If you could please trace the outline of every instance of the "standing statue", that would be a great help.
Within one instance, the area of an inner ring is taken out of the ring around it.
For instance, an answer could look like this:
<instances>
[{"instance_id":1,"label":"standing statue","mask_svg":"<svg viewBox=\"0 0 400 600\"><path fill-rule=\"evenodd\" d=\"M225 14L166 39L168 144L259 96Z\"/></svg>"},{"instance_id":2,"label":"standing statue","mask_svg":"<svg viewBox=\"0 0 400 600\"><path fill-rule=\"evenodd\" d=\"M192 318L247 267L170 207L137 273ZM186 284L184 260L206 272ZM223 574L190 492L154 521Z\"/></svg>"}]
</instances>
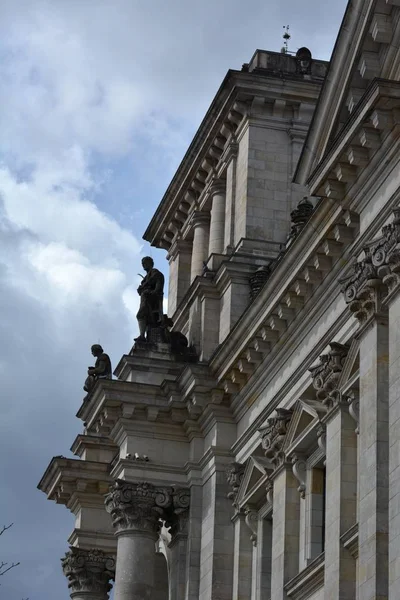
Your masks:
<instances>
[{"instance_id":1,"label":"standing statue","mask_svg":"<svg viewBox=\"0 0 400 600\"><path fill-rule=\"evenodd\" d=\"M140 306L137 317L139 328L139 336L134 340L137 342L146 342L146 334L151 327L161 327L163 322L163 301L164 275L154 267L154 260L150 257L144 257L142 260L142 265L147 274L143 279L137 290L140 297Z\"/></svg>"},{"instance_id":2,"label":"standing statue","mask_svg":"<svg viewBox=\"0 0 400 600\"><path fill-rule=\"evenodd\" d=\"M92 390L95 384L98 379L112 379L112 371L111 362L109 357L103 350L102 346L98 344L91 345L91 351L92 355L96 357L95 367L88 367L88 376L86 379L83 389L89 394Z\"/></svg>"}]
</instances>

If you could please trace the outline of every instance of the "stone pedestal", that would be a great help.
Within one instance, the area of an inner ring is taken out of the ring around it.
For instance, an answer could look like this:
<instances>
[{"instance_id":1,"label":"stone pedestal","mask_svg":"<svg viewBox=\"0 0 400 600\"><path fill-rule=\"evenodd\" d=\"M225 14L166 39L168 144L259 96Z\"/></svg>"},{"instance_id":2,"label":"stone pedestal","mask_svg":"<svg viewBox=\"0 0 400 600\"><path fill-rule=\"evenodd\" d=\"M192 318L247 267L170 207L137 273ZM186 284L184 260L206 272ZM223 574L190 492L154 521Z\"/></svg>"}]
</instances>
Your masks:
<instances>
[{"instance_id":1,"label":"stone pedestal","mask_svg":"<svg viewBox=\"0 0 400 600\"><path fill-rule=\"evenodd\" d=\"M108 556L101 551L95 549L89 550L85 550L81 548L71 547L70 550L62 560L62 566L64 574L68 579L71 599L76 600L108 600L111 587L110 580L114 578L115 561L113 557Z\"/></svg>"},{"instance_id":2,"label":"stone pedestal","mask_svg":"<svg viewBox=\"0 0 400 600\"><path fill-rule=\"evenodd\" d=\"M338 396L338 402L327 415L326 420L326 498L325 521L325 598L339 598L343 600L353 600L356 596L356 567L355 560L347 549L343 547L340 537L355 524L357 516L357 437L354 430L354 419L349 415L347 405L341 402Z\"/></svg>"},{"instance_id":3,"label":"stone pedestal","mask_svg":"<svg viewBox=\"0 0 400 600\"><path fill-rule=\"evenodd\" d=\"M225 217L225 184L222 182L218 182L213 185L210 192L212 199L211 220L210 224L209 245L209 255L214 254L222 254L224 250Z\"/></svg>"},{"instance_id":4,"label":"stone pedestal","mask_svg":"<svg viewBox=\"0 0 400 600\"><path fill-rule=\"evenodd\" d=\"M191 274L190 281L193 282L196 277L203 275L204 263L208 259L209 237L209 228L210 218L209 214L198 211L194 212L192 218L193 236L193 245L191 261Z\"/></svg>"},{"instance_id":5,"label":"stone pedestal","mask_svg":"<svg viewBox=\"0 0 400 600\"><path fill-rule=\"evenodd\" d=\"M106 509L111 515L116 532L118 542L114 600L148 600L153 597L155 586L155 578L156 560L155 545L158 535L160 524L159 518L163 515L163 509L171 502L171 496L167 491L147 483L130 483L123 481L117 481L112 490L107 496L105 501Z\"/></svg>"}]
</instances>

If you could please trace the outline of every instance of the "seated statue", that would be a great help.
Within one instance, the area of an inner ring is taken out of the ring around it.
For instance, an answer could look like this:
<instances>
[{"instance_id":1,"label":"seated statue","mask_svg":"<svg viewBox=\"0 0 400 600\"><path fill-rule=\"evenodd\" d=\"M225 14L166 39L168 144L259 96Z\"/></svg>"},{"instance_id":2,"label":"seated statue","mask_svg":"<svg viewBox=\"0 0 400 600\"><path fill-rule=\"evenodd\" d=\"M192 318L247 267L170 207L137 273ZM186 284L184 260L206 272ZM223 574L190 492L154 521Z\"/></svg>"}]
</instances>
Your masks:
<instances>
[{"instance_id":1,"label":"seated statue","mask_svg":"<svg viewBox=\"0 0 400 600\"><path fill-rule=\"evenodd\" d=\"M134 340L137 342L146 342L146 334L151 327L161 327L163 323L163 303L164 275L154 267L154 260L150 257L144 257L142 261L142 265L146 273L137 291L140 297L140 306L137 317L139 328L139 336Z\"/></svg>"},{"instance_id":2,"label":"seated statue","mask_svg":"<svg viewBox=\"0 0 400 600\"><path fill-rule=\"evenodd\" d=\"M112 379L112 371L111 362L109 357L103 350L102 346L98 344L94 344L91 348L92 355L96 357L96 361L94 366L88 368L88 376L85 381L84 387L83 389L89 394L92 390L95 384L98 379Z\"/></svg>"}]
</instances>

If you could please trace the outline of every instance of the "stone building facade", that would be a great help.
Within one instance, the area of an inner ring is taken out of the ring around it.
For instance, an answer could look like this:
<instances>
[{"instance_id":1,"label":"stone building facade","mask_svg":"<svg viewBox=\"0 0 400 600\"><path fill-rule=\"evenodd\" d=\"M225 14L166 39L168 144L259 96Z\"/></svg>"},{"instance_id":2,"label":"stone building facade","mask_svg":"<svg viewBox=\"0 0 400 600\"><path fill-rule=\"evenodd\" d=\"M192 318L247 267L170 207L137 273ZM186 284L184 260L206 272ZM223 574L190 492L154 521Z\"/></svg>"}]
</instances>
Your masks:
<instances>
[{"instance_id":1,"label":"stone building facade","mask_svg":"<svg viewBox=\"0 0 400 600\"><path fill-rule=\"evenodd\" d=\"M168 343L136 344L120 361L111 380L99 380L78 412L85 426L71 448L77 459L54 457L38 486L49 498L68 507L76 519L63 566L73 600L105 600L115 578L114 600L382 600L400 597L400 0L349 0L330 64L315 60L304 47L295 56L258 50L241 71L229 71L143 237L166 252L170 268L168 301L175 330L184 333L192 350L190 355L174 352Z\"/></svg>"}]
</instances>

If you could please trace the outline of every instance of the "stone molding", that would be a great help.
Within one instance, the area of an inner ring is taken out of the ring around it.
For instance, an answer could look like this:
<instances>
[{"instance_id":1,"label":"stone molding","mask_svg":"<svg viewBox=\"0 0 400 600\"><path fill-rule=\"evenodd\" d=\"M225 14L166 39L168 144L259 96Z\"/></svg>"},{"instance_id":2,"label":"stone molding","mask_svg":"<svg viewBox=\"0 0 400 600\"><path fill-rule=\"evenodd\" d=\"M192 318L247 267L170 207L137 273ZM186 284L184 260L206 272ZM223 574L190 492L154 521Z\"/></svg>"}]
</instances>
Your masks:
<instances>
[{"instance_id":1,"label":"stone molding","mask_svg":"<svg viewBox=\"0 0 400 600\"><path fill-rule=\"evenodd\" d=\"M114 558L97 549L86 550L81 548L71 547L69 551L61 561L64 574L68 580L68 584L71 594L82 592L91 593L97 593L101 597L108 598L108 594L112 587L109 581L114 579L115 563Z\"/></svg>"},{"instance_id":2,"label":"stone molding","mask_svg":"<svg viewBox=\"0 0 400 600\"><path fill-rule=\"evenodd\" d=\"M275 469L282 465L285 461L285 454L283 450L284 443L288 428L293 412L294 411L282 408L276 408L276 416L268 419L266 426L260 429L262 440L262 448L264 449L265 455L271 462Z\"/></svg>"},{"instance_id":3,"label":"stone molding","mask_svg":"<svg viewBox=\"0 0 400 600\"><path fill-rule=\"evenodd\" d=\"M122 480L117 480L106 497L105 502L106 510L111 516L116 533L135 532L147 533L156 536L161 528L161 519L165 521L170 530L173 539L179 534L186 534L189 507L190 503L190 490L186 488L159 487L147 482L129 482Z\"/></svg>"},{"instance_id":4,"label":"stone molding","mask_svg":"<svg viewBox=\"0 0 400 600\"><path fill-rule=\"evenodd\" d=\"M287 596L294 600L305 600L308 598L319 589L323 587L324 583L325 561L325 554L321 553L304 569L284 586Z\"/></svg>"},{"instance_id":5,"label":"stone molding","mask_svg":"<svg viewBox=\"0 0 400 600\"><path fill-rule=\"evenodd\" d=\"M208 226L210 221L210 213L199 211L197 210L192 213L190 223L193 229L199 226Z\"/></svg>"}]
</instances>

